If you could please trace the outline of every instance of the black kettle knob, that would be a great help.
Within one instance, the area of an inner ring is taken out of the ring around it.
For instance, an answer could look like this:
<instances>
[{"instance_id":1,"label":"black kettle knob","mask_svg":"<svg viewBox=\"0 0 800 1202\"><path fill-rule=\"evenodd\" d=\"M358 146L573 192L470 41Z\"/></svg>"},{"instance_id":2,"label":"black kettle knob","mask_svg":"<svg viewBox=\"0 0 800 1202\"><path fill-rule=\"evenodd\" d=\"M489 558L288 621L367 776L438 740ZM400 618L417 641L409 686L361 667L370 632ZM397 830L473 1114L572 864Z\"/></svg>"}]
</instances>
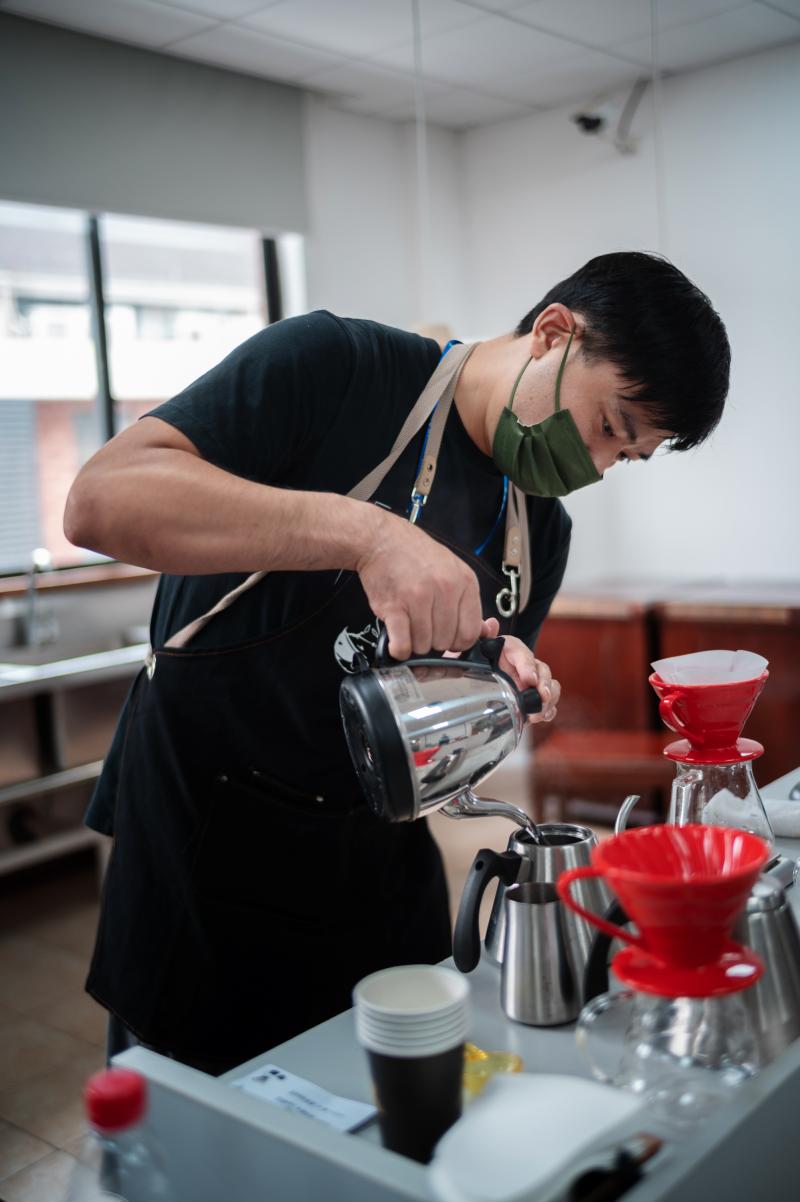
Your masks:
<instances>
[{"instance_id":1,"label":"black kettle knob","mask_svg":"<svg viewBox=\"0 0 800 1202\"><path fill-rule=\"evenodd\" d=\"M534 687L529 687L520 694L522 711L529 715L541 712L543 705L542 698L538 690Z\"/></svg>"}]
</instances>

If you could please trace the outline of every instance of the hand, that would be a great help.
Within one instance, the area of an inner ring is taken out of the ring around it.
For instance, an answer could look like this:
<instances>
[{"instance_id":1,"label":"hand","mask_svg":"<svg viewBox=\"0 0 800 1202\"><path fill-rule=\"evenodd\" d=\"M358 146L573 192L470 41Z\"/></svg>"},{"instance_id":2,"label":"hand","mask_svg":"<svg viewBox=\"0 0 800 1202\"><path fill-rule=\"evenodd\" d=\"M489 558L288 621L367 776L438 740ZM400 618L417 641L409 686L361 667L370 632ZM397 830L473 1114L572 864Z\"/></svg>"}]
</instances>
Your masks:
<instances>
[{"instance_id":1,"label":"hand","mask_svg":"<svg viewBox=\"0 0 800 1202\"><path fill-rule=\"evenodd\" d=\"M533 724L552 721L555 717L561 693L560 683L553 678L549 666L536 658L528 647L520 640L513 636L504 636L504 645L498 666L510 676L520 691L532 686L537 688L542 698L543 706L541 713L530 715L528 719ZM493 617L483 621L480 633L480 638L496 638L499 632L499 621Z\"/></svg>"},{"instance_id":2,"label":"hand","mask_svg":"<svg viewBox=\"0 0 800 1202\"><path fill-rule=\"evenodd\" d=\"M377 508L378 521L377 530L369 548L357 562L356 568L373 613L385 623L389 638L389 652L395 659L404 660L412 654L425 655L433 649L461 651L473 647L481 631L482 612L479 589L475 574L463 561L424 532L402 519Z\"/></svg>"}]
</instances>

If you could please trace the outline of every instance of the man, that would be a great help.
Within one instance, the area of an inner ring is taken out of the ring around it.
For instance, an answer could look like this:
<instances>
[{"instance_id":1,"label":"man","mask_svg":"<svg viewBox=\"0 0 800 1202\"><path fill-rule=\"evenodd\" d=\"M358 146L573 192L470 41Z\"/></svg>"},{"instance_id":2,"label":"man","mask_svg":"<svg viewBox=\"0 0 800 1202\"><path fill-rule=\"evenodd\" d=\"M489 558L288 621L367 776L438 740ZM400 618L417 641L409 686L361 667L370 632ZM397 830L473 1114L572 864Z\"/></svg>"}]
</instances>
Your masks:
<instances>
[{"instance_id":1,"label":"man","mask_svg":"<svg viewBox=\"0 0 800 1202\"><path fill-rule=\"evenodd\" d=\"M441 859L423 821L391 825L367 810L347 753L338 712L338 685L385 623L394 657L470 648L481 634L507 634L502 665L521 687L539 686L545 721L554 717L560 687L531 649L566 568L570 523L557 497L597 480L618 461L650 457L663 441L681 450L701 442L720 419L728 384L729 350L723 325L706 298L670 263L642 253L599 256L549 292L512 332L473 347L441 347L417 335L322 312L278 323L251 339L189 388L107 444L81 471L68 500L64 530L74 543L163 572L150 626L153 651L132 690L88 815L89 824L115 836L88 990L144 1043L212 1071L221 1071L346 1007L354 981L383 965L443 959L451 943Z\"/></svg>"}]
</instances>

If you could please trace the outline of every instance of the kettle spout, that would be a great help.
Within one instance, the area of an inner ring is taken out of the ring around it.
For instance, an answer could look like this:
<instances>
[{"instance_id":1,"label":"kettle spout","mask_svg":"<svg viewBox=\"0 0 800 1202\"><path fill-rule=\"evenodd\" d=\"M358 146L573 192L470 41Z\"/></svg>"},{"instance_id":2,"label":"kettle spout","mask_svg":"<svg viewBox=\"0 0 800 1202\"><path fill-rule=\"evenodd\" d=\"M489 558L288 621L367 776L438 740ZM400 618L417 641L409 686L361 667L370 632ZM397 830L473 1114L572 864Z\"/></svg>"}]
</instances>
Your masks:
<instances>
[{"instance_id":1,"label":"kettle spout","mask_svg":"<svg viewBox=\"0 0 800 1202\"><path fill-rule=\"evenodd\" d=\"M614 826L614 835L619 835L627 829L628 818L632 810L640 799L640 795L629 795L624 800L617 815Z\"/></svg>"},{"instance_id":2,"label":"kettle spout","mask_svg":"<svg viewBox=\"0 0 800 1202\"><path fill-rule=\"evenodd\" d=\"M533 819L520 808L513 804L492 799L479 798L468 788L446 803L441 808L441 812L452 818L498 816L507 818L528 832L533 842L538 845L543 843L542 835Z\"/></svg>"}]
</instances>

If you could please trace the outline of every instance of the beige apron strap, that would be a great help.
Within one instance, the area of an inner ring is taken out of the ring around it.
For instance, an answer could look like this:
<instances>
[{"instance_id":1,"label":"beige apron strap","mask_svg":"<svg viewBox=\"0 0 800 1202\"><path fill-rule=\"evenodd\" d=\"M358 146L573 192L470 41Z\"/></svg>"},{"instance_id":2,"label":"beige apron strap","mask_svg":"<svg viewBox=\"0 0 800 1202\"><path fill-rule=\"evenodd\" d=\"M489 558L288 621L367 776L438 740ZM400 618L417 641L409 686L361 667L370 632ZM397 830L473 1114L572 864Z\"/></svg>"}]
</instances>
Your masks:
<instances>
[{"instance_id":1,"label":"beige apron strap","mask_svg":"<svg viewBox=\"0 0 800 1202\"><path fill-rule=\"evenodd\" d=\"M350 498L368 501L408 445L422 427L439 401L443 402L435 414L428 441L432 454L432 471L425 495L430 491L436 471L436 460L446 420L461 371L475 344L454 346L440 362L404 422L388 455L347 494ZM258 583L269 572L259 571L252 574L218 601L211 609L188 624L166 641L165 648L183 648L215 616L230 607L238 597ZM145 663L150 677L155 670L154 652L149 648ZM425 474L425 465L431 457L427 454L419 478Z\"/></svg>"},{"instance_id":2,"label":"beige apron strap","mask_svg":"<svg viewBox=\"0 0 800 1202\"><path fill-rule=\"evenodd\" d=\"M526 495L513 484L510 488L517 494L516 498L519 523L521 547L520 582L520 595L519 606L520 612L525 609L529 601L532 585L532 569L527 500Z\"/></svg>"},{"instance_id":3,"label":"beige apron strap","mask_svg":"<svg viewBox=\"0 0 800 1202\"><path fill-rule=\"evenodd\" d=\"M413 438L420 430L440 400L449 402L443 406L448 411L461 370L476 344L454 346L439 363L403 424L387 457L383 460L347 494L354 499L366 500L371 497ZM434 439L436 422L440 410L436 411L428 440L430 445ZM436 448L441 440L440 432Z\"/></svg>"},{"instance_id":4,"label":"beige apron strap","mask_svg":"<svg viewBox=\"0 0 800 1202\"><path fill-rule=\"evenodd\" d=\"M502 569L508 580L507 585L497 593L496 602L498 610L504 617L510 618L523 609L529 600L531 588L531 571L527 503L525 495L515 484L510 486L508 500Z\"/></svg>"}]
</instances>

